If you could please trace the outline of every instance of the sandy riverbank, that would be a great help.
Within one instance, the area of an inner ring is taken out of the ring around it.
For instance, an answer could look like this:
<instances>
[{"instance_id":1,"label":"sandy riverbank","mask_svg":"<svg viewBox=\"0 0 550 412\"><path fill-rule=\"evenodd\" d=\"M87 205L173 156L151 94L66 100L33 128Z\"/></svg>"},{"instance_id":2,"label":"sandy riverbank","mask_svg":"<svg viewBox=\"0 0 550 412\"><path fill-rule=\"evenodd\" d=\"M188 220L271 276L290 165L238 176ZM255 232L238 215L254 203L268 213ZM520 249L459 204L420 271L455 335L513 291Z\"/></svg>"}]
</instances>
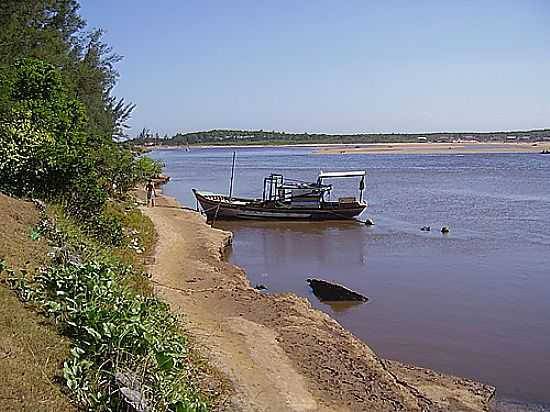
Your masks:
<instances>
[{"instance_id":1,"label":"sandy riverbank","mask_svg":"<svg viewBox=\"0 0 550 412\"><path fill-rule=\"evenodd\" d=\"M550 150L550 141L537 142L513 143L495 142L481 143L475 142L453 143L374 143L370 144L348 143L325 143L278 144L270 145L261 144L231 145L192 145L190 149L224 149L279 148L307 148L314 149L316 154L359 154L363 153L371 154L463 154L476 153L480 154L487 153L539 153L543 150ZM182 145L162 145L148 147L149 149L176 150L182 150L186 147Z\"/></svg>"},{"instance_id":2,"label":"sandy riverbank","mask_svg":"<svg viewBox=\"0 0 550 412\"><path fill-rule=\"evenodd\" d=\"M501 153L539 153L543 150L550 150L550 142L530 142L528 143L402 143L386 144L356 145L353 147L346 146L325 148L321 148L315 152L318 154L478 154Z\"/></svg>"},{"instance_id":3,"label":"sandy riverbank","mask_svg":"<svg viewBox=\"0 0 550 412\"><path fill-rule=\"evenodd\" d=\"M144 210L154 223L159 237L156 253L156 263L151 269L156 291L169 303L174 311L184 316L189 333L198 344L204 354L232 383L234 389L224 409L228 411L467 411L487 411L495 388L471 381L381 359L364 343L355 337L327 315L311 308L307 301L292 294L272 295L262 293L250 287L245 272L223 260L222 251L230 243L231 233L209 227L198 213L178 208L177 201L161 195L158 200L159 207Z\"/></svg>"}]
</instances>

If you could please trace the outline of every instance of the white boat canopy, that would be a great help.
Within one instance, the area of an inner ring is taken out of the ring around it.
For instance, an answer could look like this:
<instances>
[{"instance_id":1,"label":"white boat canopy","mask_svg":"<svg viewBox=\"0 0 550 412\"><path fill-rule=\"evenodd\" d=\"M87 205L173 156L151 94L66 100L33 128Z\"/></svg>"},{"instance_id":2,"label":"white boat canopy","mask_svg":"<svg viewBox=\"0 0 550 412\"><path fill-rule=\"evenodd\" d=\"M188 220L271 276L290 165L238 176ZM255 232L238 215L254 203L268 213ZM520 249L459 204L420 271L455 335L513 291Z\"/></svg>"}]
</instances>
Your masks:
<instances>
[{"instance_id":1,"label":"white boat canopy","mask_svg":"<svg viewBox=\"0 0 550 412\"><path fill-rule=\"evenodd\" d=\"M318 177L319 180L327 178L336 178L357 177L363 177L366 175L366 171L355 171L333 172L325 172L321 171Z\"/></svg>"}]
</instances>

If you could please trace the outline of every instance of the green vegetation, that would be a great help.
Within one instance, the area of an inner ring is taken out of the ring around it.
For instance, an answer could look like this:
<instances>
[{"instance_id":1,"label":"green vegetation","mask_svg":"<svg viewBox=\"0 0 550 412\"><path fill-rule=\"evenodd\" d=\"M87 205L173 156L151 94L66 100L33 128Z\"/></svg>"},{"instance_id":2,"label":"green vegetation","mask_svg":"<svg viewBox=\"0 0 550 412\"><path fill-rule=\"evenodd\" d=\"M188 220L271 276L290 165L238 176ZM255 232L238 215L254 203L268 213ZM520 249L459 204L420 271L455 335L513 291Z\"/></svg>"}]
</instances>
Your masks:
<instances>
[{"instance_id":1,"label":"green vegetation","mask_svg":"<svg viewBox=\"0 0 550 412\"><path fill-rule=\"evenodd\" d=\"M87 217L100 215L109 196L121 195L140 181L159 173L162 166L149 159L135 157L131 151L112 140L111 134L102 136L88 132L86 126L88 120L85 106L77 99L71 98L63 82L62 73L50 64L34 59L18 59L11 68L2 74L3 105L0 109L0 191L14 195L34 197L64 201L70 211Z\"/></svg>"},{"instance_id":2,"label":"green vegetation","mask_svg":"<svg viewBox=\"0 0 550 412\"><path fill-rule=\"evenodd\" d=\"M62 363L70 354L70 340L59 335L43 316L28 309L6 285L4 276L0 273L0 353L0 411L18 411L23 409L50 412L74 410L67 395L63 393L63 386L56 383L62 375ZM36 231L32 230L40 220L39 212L33 204L5 196L0 193L0 216L2 216L2 230L0 230L0 261L4 261L7 266L32 276L37 268L48 263L48 244L42 237L36 238Z\"/></svg>"},{"instance_id":3,"label":"green vegetation","mask_svg":"<svg viewBox=\"0 0 550 412\"><path fill-rule=\"evenodd\" d=\"M196 374L188 349L186 338L178 330L177 321L170 313L167 306L149 293L137 293L134 282L128 280L145 276L132 267L123 263L117 252L83 234L78 225L65 217L63 224L57 225L55 220L45 216L35 231L48 239L56 252L51 262L40 274L31 279L13 274L8 278L12 289L16 290L22 300L30 303L60 326L63 332L72 342L69 359L64 362L63 377L80 408L95 410L123 410L123 400L137 399L152 410L167 411L206 411L207 407L193 378ZM134 253L143 250L139 242L126 242L127 248L134 247ZM133 229L126 238L136 239L137 231Z\"/></svg>"},{"instance_id":4,"label":"green vegetation","mask_svg":"<svg viewBox=\"0 0 550 412\"><path fill-rule=\"evenodd\" d=\"M75 0L31 1L5 0L0 3L0 178L0 191L17 196L36 197L63 202L73 214L85 217L101 215L108 197L120 196L139 181L159 171L159 166L150 160L137 159L129 148L113 139L122 135L134 106L112 96L111 92L118 77L114 64L121 59L101 40L102 30L87 31L85 22L78 13L79 5Z\"/></svg>"},{"instance_id":5,"label":"green vegetation","mask_svg":"<svg viewBox=\"0 0 550 412\"><path fill-rule=\"evenodd\" d=\"M455 140L476 140L481 142L494 141L504 141L511 135L518 139L533 140L550 139L550 129L539 130L507 132L472 133L462 132L423 133L412 133L346 134L292 133L273 131L220 130L186 133L179 133L170 138L161 138L156 134L142 132L131 142L137 145L190 145L197 144L220 145L271 145L294 144L355 144L378 143L417 143L419 137L426 137L427 141L434 142L451 142Z\"/></svg>"},{"instance_id":6,"label":"green vegetation","mask_svg":"<svg viewBox=\"0 0 550 412\"><path fill-rule=\"evenodd\" d=\"M119 76L115 66L121 57L102 41L102 30L87 28L86 23L79 14L79 3L75 0L1 0L0 5L0 72L9 71L19 58L33 58L49 64L59 70L69 97L78 99L86 109L87 121L84 126L85 131L91 135L107 137L124 135L125 123L131 114L134 105L125 103L123 99L112 96L111 91ZM0 93L0 106L4 108L5 93Z\"/></svg>"},{"instance_id":7,"label":"green vegetation","mask_svg":"<svg viewBox=\"0 0 550 412\"><path fill-rule=\"evenodd\" d=\"M37 241L45 237L55 254L38 276L27 276L25 270L19 274L9 270L8 282L24 302L33 304L39 311L59 325L63 334L71 338L70 357L64 362L63 379L79 407L89 410L121 410L123 400L137 399L152 410L167 411L207 411L207 403L203 400L195 377L198 373L188 348L187 339L179 332L176 318L170 314L168 307L152 295L139 259L153 248L155 236L152 224L130 203L116 202L107 209L111 221L124 228L117 247L112 247L110 239L99 238L76 220L66 215L60 207L51 207L29 236Z\"/></svg>"},{"instance_id":8,"label":"green vegetation","mask_svg":"<svg viewBox=\"0 0 550 412\"><path fill-rule=\"evenodd\" d=\"M49 246L51 258L29 268L13 263L19 261L1 253L0 271L8 274L10 287L15 290L22 301L28 303L58 326L61 333L70 339L70 354L64 364L62 380L77 409L113 411L130 409L156 411L203 411L208 408L196 382L197 371L189 351L187 339L178 329L178 324L166 305L153 296L144 268L144 258L152 249L155 238L153 225L132 203L130 190L145 180L161 173L163 164L142 156L130 144L118 142L134 106L110 94L118 76L113 65L120 59L101 39L101 30L85 31L85 23L78 13L79 3L74 0L5 0L0 3L0 191L13 197L42 199L48 205L39 224L27 233L23 245L41 242L43 248ZM1 196L16 205L30 205ZM8 253L26 255L11 247ZM13 238L7 237L1 241L7 245Z\"/></svg>"}]
</instances>

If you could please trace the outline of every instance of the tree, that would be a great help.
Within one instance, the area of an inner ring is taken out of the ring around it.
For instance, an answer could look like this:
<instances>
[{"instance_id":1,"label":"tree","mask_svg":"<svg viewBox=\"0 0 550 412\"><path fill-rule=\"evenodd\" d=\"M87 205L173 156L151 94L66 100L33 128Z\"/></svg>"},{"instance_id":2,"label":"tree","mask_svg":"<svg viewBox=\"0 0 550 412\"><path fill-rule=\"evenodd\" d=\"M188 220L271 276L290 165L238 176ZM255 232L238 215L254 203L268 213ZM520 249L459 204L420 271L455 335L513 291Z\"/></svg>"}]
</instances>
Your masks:
<instances>
[{"instance_id":1,"label":"tree","mask_svg":"<svg viewBox=\"0 0 550 412\"><path fill-rule=\"evenodd\" d=\"M54 199L63 199L70 210L77 214L84 211L91 216L100 212L108 196L119 195L133 187L139 181L160 173L161 166L151 160L136 159L128 148L107 139L99 138L86 127L88 119L83 105L70 95L63 82L62 73L50 64L36 59L21 59L14 64L11 70L2 74L3 109L0 115L0 190L18 196L33 196Z\"/></svg>"},{"instance_id":2,"label":"tree","mask_svg":"<svg viewBox=\"0 0 550 412\"><path fill-rule=\"evenodd\" d=\"M35 59L22 59L14 63L13 70L2 75L2 81L6 86L3 90L6 94L0 122L0 161L2 174L1 187L3 191L19 195L35 194L47 197L66 190L74 179L83 172L90 172L89 168L85 168L84 160L87 156L83 153L89 141L83 131L86 120L84 108L79 101L70 97L63 85L60 72L51 65Z\"/></svg>"},{"instance_id":3,"label":"tree","mask_svg":"<svg viewBox=\"0 0 550 412\"><path fill-rule=\"evenodd\" d=\"M86 23L78 13L79 3L75 0L1 0L0 5L0 68L5 70L13 65L20 58L34 57L49 63L60 70L69 94L84 104L88 117L86 127L87 131L107 139L117 138L125 134L126 125L135 106L111 94L118 77L115 67L122 57L112 52L111 48L102 41L103 32L99 30L85 31Z\"/></svg>"}]
</instances>

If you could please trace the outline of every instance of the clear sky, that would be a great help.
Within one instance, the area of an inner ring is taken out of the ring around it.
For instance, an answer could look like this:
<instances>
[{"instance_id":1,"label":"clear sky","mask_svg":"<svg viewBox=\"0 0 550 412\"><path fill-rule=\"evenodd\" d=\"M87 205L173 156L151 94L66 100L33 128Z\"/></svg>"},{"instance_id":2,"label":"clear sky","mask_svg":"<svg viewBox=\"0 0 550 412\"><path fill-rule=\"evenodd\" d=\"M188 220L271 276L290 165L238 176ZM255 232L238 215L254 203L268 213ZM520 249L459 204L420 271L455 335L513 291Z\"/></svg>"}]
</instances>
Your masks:
<instances>
[{"instance_id":1,"label":"clear sky","mask_svg":"<svg viewBox=\"0 0 550 412\"><path fill-rule=\"evenodd\" d=\"M131 122L132 135L144 127L163 133L226 128L341 133L372 132L489 131L550 127L550 0L377 0L373 1L285 0L216 0L82 0L81 12L91 26L106 30L105 40L125 59L117 66L122 76L114 93L138 104Z\"/></svg>"}]
</instances>

